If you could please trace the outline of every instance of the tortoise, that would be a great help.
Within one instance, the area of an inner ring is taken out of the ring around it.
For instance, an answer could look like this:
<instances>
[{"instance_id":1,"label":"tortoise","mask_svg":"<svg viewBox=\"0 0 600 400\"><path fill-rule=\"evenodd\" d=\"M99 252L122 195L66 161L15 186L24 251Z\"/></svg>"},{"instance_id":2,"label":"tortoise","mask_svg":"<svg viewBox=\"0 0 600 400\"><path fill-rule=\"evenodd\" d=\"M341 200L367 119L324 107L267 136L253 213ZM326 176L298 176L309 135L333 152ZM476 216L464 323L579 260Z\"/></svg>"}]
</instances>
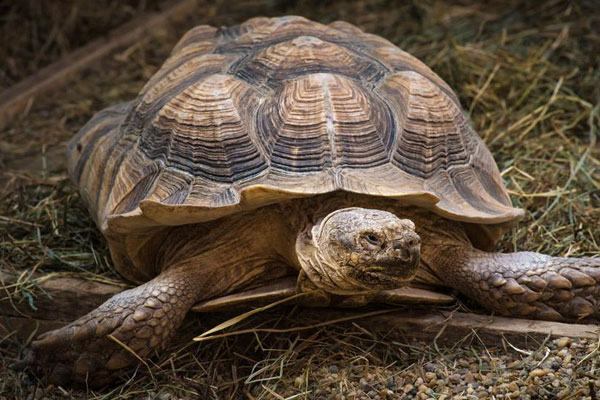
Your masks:
<instances>
[{"instance_id":1,"label":"tortoise","mask_svg":"<svg viewBox=\"0 0 600 400\"><path fill-rule=\"evenodd\" d=\"M418 292L418 288L451 288L498 314L549 320L571 321L598 315L600 292L600 260L589 258L560 258L529 252L503 254L492 251L504 233L525 215L523 210L513 207L493 158L464 115L457 96L445 82L421 62L384 39L341 21L325 25L295 16L253 19L228 29L200 25L187 32L135 100L107 108L94 116L68 144L68 172L107 242L114 265L124 278L140 285L115 295L90 313L60 329L43 334L32 345L33 357L51 368L50 381L63 382L70 380L101 384L164 347L193 305L238 304L252 298L285 293L277 279L293 279L292 290L305 294L304 304L358 306L376 300L419 299L444 302L447 296Z\"/></svg>"}]
</instances>

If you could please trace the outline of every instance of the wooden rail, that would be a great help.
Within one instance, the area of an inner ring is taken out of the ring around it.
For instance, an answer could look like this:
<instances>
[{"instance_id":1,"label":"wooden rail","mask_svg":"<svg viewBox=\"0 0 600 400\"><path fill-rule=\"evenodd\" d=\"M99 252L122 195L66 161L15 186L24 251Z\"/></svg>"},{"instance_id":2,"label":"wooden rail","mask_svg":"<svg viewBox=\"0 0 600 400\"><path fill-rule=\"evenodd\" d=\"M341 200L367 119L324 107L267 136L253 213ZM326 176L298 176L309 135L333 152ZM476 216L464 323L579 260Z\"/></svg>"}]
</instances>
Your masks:
<instances>
[{"instance_id":1,"label":"wooden rail","mask_svg":"<svg viewBox=\"0 0 600 400\"><path fill-rule=\"evenodd\" d=\"M340 319L353 320L368 330L381 335L390 335L405 340L417 340L449 344L454 344L466 338L475 342L491 346L499 346L506 340L515 345L526 347L536 346L547 337L564 337L597 339L600 331L599 325L566 323L510 318L468 313L454 312L424 307L412 306L406 309L395 310L379 315L364 316L364 310L328 309L317 309L320 322ZM92 310L113 295L123 290L123 286L81 279L75 275L46 280L38 285L47 295L39 295L33 302L35 310L31 307L30 303L14 293L13 277L0 271L0 278L5 290L0 290L0 336L4 336L16 331L16 335L24 340L34 333L41 333L61 326ZM314 309L300 309L299 315L314 313Z\"/></svg>"},{"instance_id":2,"label":"wooden rail","mask_svg":"<svg viewBox=\"0 0 600 400\"><path fill-rule=\"evenodd\" d=\"M197 7L197 0L180 0L161 11L144 15L133 20L109 32L104 36L76 50L54 63L38 71L31 76L0 93L0 129L6 127L17 117L27 112L37 97L48 91L66 83L78 73L93 66L97 61L114 51L132 44L149 31L166 26L170 21L179 19L192 13Z\"/></svg>"}]
</instances>

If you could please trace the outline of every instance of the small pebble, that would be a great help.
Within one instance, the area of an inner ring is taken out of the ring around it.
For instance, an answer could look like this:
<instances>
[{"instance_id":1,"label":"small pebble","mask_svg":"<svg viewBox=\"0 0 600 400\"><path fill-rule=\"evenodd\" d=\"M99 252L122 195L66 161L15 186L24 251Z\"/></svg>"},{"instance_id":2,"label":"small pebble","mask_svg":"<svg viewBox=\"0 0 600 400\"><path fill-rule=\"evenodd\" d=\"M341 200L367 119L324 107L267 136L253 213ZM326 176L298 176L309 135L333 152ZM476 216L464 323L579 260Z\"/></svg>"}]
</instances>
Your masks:
<instances>
[{"instance_id":1,"label":"small pebble","mask_svg":"<svg viewBox=\"0 0 600 400\"><path fill-rule=\"evenodd\" d=\"M530 377L538 377L545 376L549 372L548 370L540 369L533 369L529 374Z\"/></svg>"},{"instance_id":2,"label":"small pebble","mask_svg":"<svg viewBox=\"0 0 600 400\"><path fill-rule=\"evenodd\" d=\"M464 376L464 381L467 383L473 383L475 379L474 378L472 373L471 372L467 372Z\"/></svg>"},{"instance_id":3,"label":"small pebble","mask_svg":"<svg viewBox=\"0 0 600 400\"><path fill-rule=\"evenodd\" d=\"M569 350L566 348L564 348L560 350L557 354L559 357L563 358L568 354Z\"/></svg>"},{"instance_id":4,"label":"small pebble","mask_svg":"<svg viewBox=\"0 0 600 400\"><path fill-rule=\"evenodd\" d=\"M440 367L436 364L432 363L426 363L424 366L424 370L427 372L434 372L438 370L439 368Z\"/></svg>"},{"instance_id":5,"label":"small pebble","mask_svg":"<svg viewBox=\"0 0 600 400\"><path fill-rule=\"evenodd\" d=\"M561 381L558 379L556 379L552 381L552 386L556 388L559 388L561 385Z\"/></svg>"},{"instance_id":6,"label":"small pebble","mask_svg":"<svg viewBox=\"0 0 600 400\"><path fill-rule=\"evenodd\" d=\"M518 390L513 392L512 392L508 394L508 397L512 399L514 399L519 398L520 394L520 391Z\"/></svg>"},{"instance_id":7,"label":"small pebble","mask_svg":"<svg viewBox=\"0 0 600 400\"><path fill-rule=\"evenodd\" d=\"M364 392L374 392L376 391L375 387L371 384L367 384L362 387L362 388Z\"/></svg>"},{"instance_id":8,"label":"small pebble","mask_svg":"<svg viewBox=\"0 0 600 400\"><path fill-rule=\"evenodd\" d=\"M460 393L466 390L466 386L464 385L458 385L452 388L452 392L456 394L459 393Z\"/></svg>"},{"instance_id":9,"label":"small pebble","mask_svg":"<svg viewBox=\"0 0 600 400\"><path fill-rule=\"evenodd\" d=\"M339 371L339 369L337 365L331 365L329 368L329 372L332 373L338 373Z\"/></svg>"},{"instance_id":10,"label":"small pebble","mask_svg":"<svg viewBox=\"0 0 600 400\"><path fill-rule=\"evenodd\" d=\"M558 348L563 348L571 344L571 339L566 337L562 337L564 338L559 339L557 343L556 344Z\"/></svg>"}]
</instances>

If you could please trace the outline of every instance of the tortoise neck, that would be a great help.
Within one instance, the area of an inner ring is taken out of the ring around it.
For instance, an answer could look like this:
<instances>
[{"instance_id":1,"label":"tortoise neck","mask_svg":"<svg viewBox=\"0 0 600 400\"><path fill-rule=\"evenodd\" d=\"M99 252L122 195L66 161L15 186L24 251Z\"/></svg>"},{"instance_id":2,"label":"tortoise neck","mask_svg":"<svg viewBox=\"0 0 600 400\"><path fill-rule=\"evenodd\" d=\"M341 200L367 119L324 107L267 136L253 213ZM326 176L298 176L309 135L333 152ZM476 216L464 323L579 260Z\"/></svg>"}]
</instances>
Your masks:
<instances>
[{"instance_id":1,"label":"tortoise neck","mask_svg":"<svg viewBox=\"0 0 600 400\"><path fill-rule=\"evenodd\" d=\"M307 222L299 231L295 243L295 262L299 270L304 274L303 278L299 280L300 289L303 291L310 289L319 289L329 293L343 295L363 293L364 291L363 287L359 290L355 287L342 279L335 273L337 269L327 265L332 261L326 259L325 255L320 251L315 237L327 215L318 219L313 223Z\"/></svg>"}]
</instances>

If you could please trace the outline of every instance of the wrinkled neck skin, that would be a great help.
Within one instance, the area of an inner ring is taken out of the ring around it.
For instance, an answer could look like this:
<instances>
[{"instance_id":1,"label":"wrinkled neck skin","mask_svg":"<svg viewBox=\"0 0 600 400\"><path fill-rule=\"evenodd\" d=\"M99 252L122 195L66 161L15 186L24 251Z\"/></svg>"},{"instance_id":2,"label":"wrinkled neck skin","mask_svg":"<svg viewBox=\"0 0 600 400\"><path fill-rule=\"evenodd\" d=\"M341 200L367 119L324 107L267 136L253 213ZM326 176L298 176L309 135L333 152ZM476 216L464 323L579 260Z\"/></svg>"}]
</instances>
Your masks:
<instances>
[{"instance_id":1,"label":"wrinkled neck skin","mask_svg":"<svg viewBox=\"0 0 600 400\"><path fill-rule=\"evenodd\" d=\"M320 227L325 218L332 212L353 205L341 198L331 197L327 201L314 202L310 199L302 200L289 205L298 205L301 209L295 211L296 219L293 223L295 230L294 248L290 252L290 263L304 273L312 285L312 289L324 290L329 293L346 295L372 292L366 288L361 287L360 282L352 282L345 279L330 268L325 267L334 263L325 253L320 251L316 239ZM298 286L307 286L300 278ZM313 212L307 212L311 207ZM306 287L300 289L309 290Z\"/></svg>"},{"instance_id":2,"label":"wrinkled neck skin","mask_svg":"<svg viewBox=\"0 0 600 400\"><path fill-rule=\"evenodd\" d=\"M329 258L326 253L319 251L319 247L315 238L322 219L315 225L309 225L300 231L297 238L295 248L299 265L310 281L317 289L324 290L329 293L342 295L365 294L373 292L373 290L363 286L359 281L349 279L336 272L336 270L325 266L332 265L336 262ZM351 260L346 260L346 262L351 262Z\"/></svg>"}]
</instances>

